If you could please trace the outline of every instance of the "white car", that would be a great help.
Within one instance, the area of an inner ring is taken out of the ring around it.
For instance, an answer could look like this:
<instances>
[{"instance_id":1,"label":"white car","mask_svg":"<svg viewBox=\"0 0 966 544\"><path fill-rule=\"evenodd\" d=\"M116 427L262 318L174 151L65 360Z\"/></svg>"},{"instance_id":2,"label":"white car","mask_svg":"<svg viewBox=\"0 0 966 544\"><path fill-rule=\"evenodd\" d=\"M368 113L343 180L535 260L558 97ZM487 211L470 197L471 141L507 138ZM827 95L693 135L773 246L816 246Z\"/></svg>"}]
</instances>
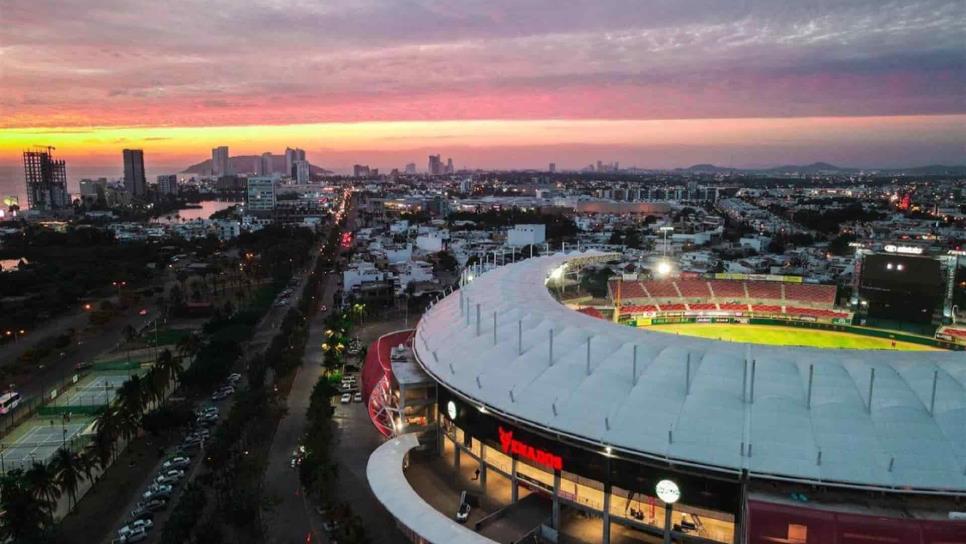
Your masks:
<instances>
[{"instance_id":1,"label":"white car","mask_svg":"<svg viewBox=\"0 0 966 544\"><path fill-rule=\"evenodd\" d=\"M456 521L460 523L465 523L468 519L471 510L471 506L467 503L463 502L460 506L455 516Z\"/></svg>"},{"instance_id":2,"label":"white car","mask_svg":"<svg viewBox=\"0 0 966 544\"><path fill-rule=\"evenodd\" d=\"M228 376L227 380L230 382L234 383L240 380L242 376L241 375L240 373L233 373Z\"/></svg>"},{"instance_id":3,"label":"white car","mask_svg":"<svg viewBox=\"0 0 966 544\"><path fill-rule=\"evenodd\" d=\"M167 460L161 465L161 469L164 471L175 469L183 468L190 465L191 461L191 458L186 456L177 456Z\"/></svg>"},{"instance_id":4,"label":"white car","mask_svg":"<svg viewBox=\"0 0 966 544\"><path fill-rule=\"evenodd\" d=\"M359 392L358 392L354 394L353 399L356 402L361 402L363 401L363 397L361 393Z\"/></svg>"},{"instance_id":5,"label":"white car","mask_svg":"<svg viewBox=\"0 0 966 544\"><path fill-rule=\"evenodd\" d=\"M148 531L153 528L153 521L149 519L139 519L128 524L120 528L117 532L119 536L123 536L138 530Z\"/></svg>"},{"instance_id":6,"label":"white car","mask_svg":"<svg viewBox=\"0 0 966 544\"><path fill-rule=\"evenodd\" d=\"M118 537L111 543L125 544L141 542L148 538L147 530L143 528L138 528Z\"/></svg>"},{"instance_id":7,"label":"white car","mask_svg":"<svg viewBox=\"0 0 966 544\"><path fill-rule=\"evenodd\" d=\"M148 490L143 493L142 498L146 500L160 497L169 498L172 491L172 486L168 484L153 484Z\"/></svg>"},{"instance_id":8,"label":"white car","mask_svg":"<svg viewBox=\"0 0 966 544\"><path fill-rule=\"evenodd\" d=\"M352 400L352 395L348 393L346 393L341 396L340 400L341 404L349 404Z\"/></svg>"},{"instance_id":9,"label":"white car","mask_svg":"<svg viewBox=\"0 0 966 544\"><path fill-rule=\"evenodd\" d=\"M184 471L180 470L170 470L163 472L156 477L154 481L159 484L173 484L181 480L184 476Z\"/></svg>"}]
</instances>

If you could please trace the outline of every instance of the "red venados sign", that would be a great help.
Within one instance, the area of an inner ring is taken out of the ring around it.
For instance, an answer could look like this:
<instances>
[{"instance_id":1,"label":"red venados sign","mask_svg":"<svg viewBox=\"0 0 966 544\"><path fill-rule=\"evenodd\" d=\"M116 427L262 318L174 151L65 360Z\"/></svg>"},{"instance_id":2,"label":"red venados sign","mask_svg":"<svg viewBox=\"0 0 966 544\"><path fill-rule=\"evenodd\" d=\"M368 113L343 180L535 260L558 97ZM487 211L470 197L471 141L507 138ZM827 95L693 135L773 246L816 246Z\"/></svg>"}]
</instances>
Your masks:
<instances>
[{"instance_id":1,"label":"red venados sign","mask_svg":"<svg viewBox=\"0 0 966 544\"><path fill-rule=\"evenodd\" d=\"M513 430L506 430L501 425L498 429L501 446L503 453L510 455L515 454L530 460L534 462L551 468L555 470L562 470L563 463L561 457L546 451L538 449L519 440L513 439Z\"/></svg>"}]
</instances>

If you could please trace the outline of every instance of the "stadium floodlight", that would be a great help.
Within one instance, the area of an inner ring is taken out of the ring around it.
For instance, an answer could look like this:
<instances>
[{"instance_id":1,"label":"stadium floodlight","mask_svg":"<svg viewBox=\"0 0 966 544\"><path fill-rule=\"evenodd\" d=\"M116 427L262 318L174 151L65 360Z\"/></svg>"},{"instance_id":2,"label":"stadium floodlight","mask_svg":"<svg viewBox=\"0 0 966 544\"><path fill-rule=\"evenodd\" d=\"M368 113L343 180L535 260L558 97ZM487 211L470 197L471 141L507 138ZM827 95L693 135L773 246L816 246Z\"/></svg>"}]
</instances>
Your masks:
<instances>
[{"instance_id":1,"label":"stadium floodlight","mask_svg":"<svg viewBox=\"0 0 966 544\"><path fill-rule=\"evenodd\" d=\"M566 263L554 269L549 275L549 279L555 281L559 281L563 278L566 267Z\"/></svg>"},{"instance_id":2,"label":"stadium floodlight","mask_svg":"<svg viewBox=\"0 0 966 544\"><path fill-rule=\"evenodd\" d=\"M659 276L664 277L668 276L672 269L671 263L668 260L664 259L658 262L657 268L657 272Z\"/></svg>"}]
</instances>

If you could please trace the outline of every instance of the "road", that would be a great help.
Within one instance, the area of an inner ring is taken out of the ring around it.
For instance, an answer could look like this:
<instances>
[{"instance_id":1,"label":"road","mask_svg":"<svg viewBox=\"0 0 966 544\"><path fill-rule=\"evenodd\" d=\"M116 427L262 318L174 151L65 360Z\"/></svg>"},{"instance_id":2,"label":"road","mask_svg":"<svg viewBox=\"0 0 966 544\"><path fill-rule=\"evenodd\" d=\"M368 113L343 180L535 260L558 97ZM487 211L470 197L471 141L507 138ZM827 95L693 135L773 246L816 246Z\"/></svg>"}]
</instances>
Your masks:
<instances>
[{"instance_id":1,"label":"road","mask_svg":"<svg viewBox=\"0 0 966 544\"><path fill-rule=\"evenodd\" d=\"M269 462L266 470L264 482L266 494L278 500L274 505L273 512L267 516L269 542L283 544L318 540L320 520L312 513L312 507L302 493L297 470L290 466L291 454L297 447L305 427L311 393L321 373L323 357L321 347L325 326L324 322L329 312L317 312L309 325L309 330L302 364L296 371L292 387L286 400L287 413L279 423L269 453ZM332 296L338 286L337 277L328 274L323 282L321 304L333 307ZM308 541L308 534L315 535Z\"/></svg>"}]
</instances>

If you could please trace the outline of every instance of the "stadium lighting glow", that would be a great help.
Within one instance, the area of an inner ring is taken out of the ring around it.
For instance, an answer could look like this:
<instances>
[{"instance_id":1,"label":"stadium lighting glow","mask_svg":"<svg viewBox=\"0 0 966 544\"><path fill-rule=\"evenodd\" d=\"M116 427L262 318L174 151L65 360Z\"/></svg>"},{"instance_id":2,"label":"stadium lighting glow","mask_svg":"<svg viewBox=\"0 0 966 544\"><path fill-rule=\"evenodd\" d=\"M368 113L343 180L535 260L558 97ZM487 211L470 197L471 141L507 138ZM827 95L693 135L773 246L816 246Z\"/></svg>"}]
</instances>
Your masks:
<instances>
[{"instance_id":1,"label":"stadium lighting glow","mask_svg":"<svg viewBox=\"0 0 966 544\"><path fill-rule=\"evenodd\" d=\"M668 275L671 271L671 264L667 260L663 260L658 263L657 268L658 275L663 277Z\"/></svg>"}]
</instances>

